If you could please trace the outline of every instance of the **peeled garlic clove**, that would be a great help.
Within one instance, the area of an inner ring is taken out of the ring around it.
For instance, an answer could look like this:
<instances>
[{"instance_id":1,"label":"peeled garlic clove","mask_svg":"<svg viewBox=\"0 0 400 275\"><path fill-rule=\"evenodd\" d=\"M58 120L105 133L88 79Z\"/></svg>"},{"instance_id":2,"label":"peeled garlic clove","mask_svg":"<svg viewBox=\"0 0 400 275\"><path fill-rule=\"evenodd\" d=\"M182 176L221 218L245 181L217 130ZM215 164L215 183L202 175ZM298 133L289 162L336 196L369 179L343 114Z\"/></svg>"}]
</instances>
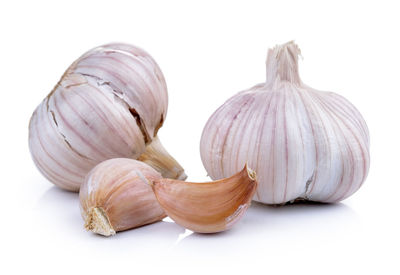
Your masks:
<instances>
[{"instance_id":1,"label":"peeled garlic clove","mask_svg":"<svg viewBox=\"0 0 400 275\"><path fill-rule=\"evenodd\" d=\"M80 186L89 170L102 161L112 158L122 157L135 159L140 158L151 165L155 163L155 167L164 177L181 178L186 178L183 169L165 150L158 139L157 134L165 119L168 101L166 84L160 69L152 58L144 51L131 45L121 44L109 44L90 50L73 63L64 74L59 82L53 90L36 109L32 116L29 127L29 145L32 157L39 170L53 183L65 189L78 191Z\"/></svg>"},{"instance_id":2,"label":"peeled garlic clove","mask_svg":"<svg viewBox=\"0 0 400 275\"><path fill-rule=\"evenodd\" d=\"M95 233L106 236L114 235L117 232L137 227L155 222L163 219L166 215L160 206L149 183L161 179L161 175L147 164L131 159L118 158L108 160L99 164L90 171L81 187L79 192L81 213L84 220L86 229Z\"/></svg>"},{"instance_id":3,"label":"peeled garlic clove","mask_svg":"<svg viewBox=\"0 0 400 275\"><path fill-rule=\"evenodd\" d=\"M178 224L193 231L201 233L214 233L230 229L235 223L239 221L249 206L257 186L256 176L254 172L246 166L242 171L229 178L224 179L213 182L199 183L195 183L169 179L160 179L153 182L153 189L159 202L169 216Z\"/></svg>"},{"instance_id":4,"label":"peeled garlic clove","mask_svg":"<svg viewBox=\"0 0 400 275\"><path fill-rule=\"evenodd\" d=\"M299 77L298 68L298 57L300 50L296 44L289 42L269 50L267 61L267 81L259 84L228 99L209 119L203 131L201 142L201 157L208 174L215 180L233 175L247 162L257 173L259 185L254 200L269 204L279 204L298 199L303 199L322 202L336 202L346 198L358 190L367 177L370 162L369 149L369 137L367 125L358 110L346 99L334 93L318 91L304 84Z\"/></svg>"}]
</instances>

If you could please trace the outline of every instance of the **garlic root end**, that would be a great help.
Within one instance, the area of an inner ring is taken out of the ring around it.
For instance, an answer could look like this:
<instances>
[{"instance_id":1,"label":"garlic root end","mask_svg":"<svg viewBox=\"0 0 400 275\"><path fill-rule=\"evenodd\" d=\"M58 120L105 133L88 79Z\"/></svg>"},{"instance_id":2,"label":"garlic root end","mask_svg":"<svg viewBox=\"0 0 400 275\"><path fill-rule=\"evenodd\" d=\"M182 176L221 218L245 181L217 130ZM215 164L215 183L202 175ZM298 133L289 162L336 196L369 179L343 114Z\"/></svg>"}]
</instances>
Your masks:
<instances>
[{"instance_id":1,"label":"garlic root end","mask_svg":"<svg viewBox=\"0 0 400 275\"><path fill-rule=\"evenodd\" d=\"M88 215L85 221L85 225L84 226L86 230L91 231L94 233L99 234L105 236L109 236L117 234L111 225L108 217L104 210L100 207L95 207L90 210Z\"/></svg>"}]
</instances>

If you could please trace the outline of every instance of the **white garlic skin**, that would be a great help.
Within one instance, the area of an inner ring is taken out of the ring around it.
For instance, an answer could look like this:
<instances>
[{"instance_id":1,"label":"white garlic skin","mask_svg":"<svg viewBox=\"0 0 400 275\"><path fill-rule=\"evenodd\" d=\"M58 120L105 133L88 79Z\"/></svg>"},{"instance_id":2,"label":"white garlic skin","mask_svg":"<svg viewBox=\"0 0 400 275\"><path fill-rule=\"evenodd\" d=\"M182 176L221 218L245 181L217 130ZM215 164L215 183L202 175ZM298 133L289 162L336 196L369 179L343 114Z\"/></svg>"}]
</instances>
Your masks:
<instances>
[{"instance_id":1,"label":"white garlic skin","mask_svg":"<svg viewBox=\"0 0 400 275\"><path fill-rule=\"evenodd\" d=\"M369 135L367 125L358 110L347 100L341 96L331 92L324 92L313 89L301 82L298 72L298 57L301 51L292 41L269 50L267 61L267 82L259 84L230 98L210 117L203 131L200 148L202 161L210 177L214 180L230 176L239 171L246 162L256 171L259 184L254 200L268 204L280 204L299 199L322 202L338 202L348 197L360 188L368 173L370 160L369 149Z\"/></svg>"},{"instance_id":2,"label":"white garlic skin","mask_svg":"<svg viewBox=\"0 0 400 275\"><path fill-rule=\"evenodd\" d=\"M29 127L29 145L32 157L36 165L44 176L58 186L68 190L78 191L80 186L89 170L102 161L115 157L137 158L145 151L146 145L156 138L157 130L161 127L166 115L168 102L167 88L162 72L151 56L141 49L127 44L108 44L88 51L70 66L54 89L37 108L32 116Z\"/></svg>"}]
</instances>

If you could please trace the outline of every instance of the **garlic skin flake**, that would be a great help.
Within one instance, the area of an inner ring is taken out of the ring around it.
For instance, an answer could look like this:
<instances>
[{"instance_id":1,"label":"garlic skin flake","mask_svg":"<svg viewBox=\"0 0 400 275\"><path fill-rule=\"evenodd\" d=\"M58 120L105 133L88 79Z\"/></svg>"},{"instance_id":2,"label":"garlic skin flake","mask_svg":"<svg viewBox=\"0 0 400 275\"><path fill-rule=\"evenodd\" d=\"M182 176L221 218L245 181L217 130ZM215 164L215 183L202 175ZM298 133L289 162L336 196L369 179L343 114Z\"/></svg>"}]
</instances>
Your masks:
<instances>
[{"instance_id":1,"label":"garlic skin flake","mask_svg":"<svg viewBox=\"0 0 400 275\"><path fill-rule=\"evenodd\" d=\"M160 174L148 165L137 160L122 158L108 160L101 163L90 171L80 189L79 195L80 201L81 214L85 222L85 229L101 235L108 236L113 235L117 232L137 227L155 222L163 219L166 215L158 202L150 185L151 182L162 178Z\"/></svg>"},{"instance_id":2,"label":"garlic skin flake","mask_svg":"<svg viewBox=\"0 0 400 275\"><path fill-rule=\"evenodd\" d=\"M160 179L153 182L152 187L160 204L171 219L181 226L198 233L214 233L227 230L234 226L243 216L250 205L253 196L257 187L256 173L246 166L242 170L231 177L212 182L199 183L187 182L170 179Z\"/></svg>"},{"instance_id":3,"label":"garlic skin flake","mask_svg":"<svg viewBox=\"0 0 400 275\"><path fill-rule=\"evenodd\" d=\"M367 125L359 112L348 100L334 93L318 91L304 84L299 77L298 66L298 57L301 51L294 42L289 42L269 50L267 61L267 81L241 92L226 101L209 119L203 131L200 148L202 161L210 177L215 180L230 176L239 171L246 161L256 171L259 184L254 200L268 204L280 204L299 199L322 202L338 202L348 197L358 190L367 177L370 162L369 147L369 135Z\"/></svg>"},{"instance_id":4,"label":"garlic skin flake","mask_svg":"<svg viewBox=\"0 0 400 275\"><path fill-rule=\"evenodd\" d=\"M108 159L120 157L137 159L142 156L143 161L150 162L155 158L158 164L157 169L164 177L177 178L186 178L182 168L167 152L162 146L156 134L165 120L168 102L167 87L161 70L149 54L139 48L125 44L108 44L91 50L84 54L69 67L53 90L36 109L32 116L29 127L29 145L32 157L37 167L45 177L58 186L71 191L78 191L86 175L96 164Z\"/></svg>"}]
</instances>

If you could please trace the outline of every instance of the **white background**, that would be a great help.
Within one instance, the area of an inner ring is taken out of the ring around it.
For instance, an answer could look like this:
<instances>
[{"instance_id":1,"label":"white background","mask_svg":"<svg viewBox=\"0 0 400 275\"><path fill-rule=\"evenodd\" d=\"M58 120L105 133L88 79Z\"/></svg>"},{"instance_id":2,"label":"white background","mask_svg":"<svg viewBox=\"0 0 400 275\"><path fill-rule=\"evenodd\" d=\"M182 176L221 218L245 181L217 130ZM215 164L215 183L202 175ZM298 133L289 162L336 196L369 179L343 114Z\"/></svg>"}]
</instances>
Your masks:
<instances>
[{"instance_id":1,"label":"white background","mask_svg":"<svg viewBox=\"0 0 400 275\"><path fill-rule=\"evenodd\" d=\"M399 37L400 11L395 1L225 1L57 1L37 1L2 1L0 5L0 112L1 185L0 210L0 273L5 274L92 274L149 274L157 271L161 274L230 274L234 273L303 274L400 274L400 209L399 205L400 183L400 104L400 41ZM230 231L221 234L205 235L193 234L168 220L105 238L85 232L79 212L77 194L63 191L55 187L41 176L31 160L28 148L28 121L34 109L53 87L69 64L87 50L101 44L116 41L131 43L143 48L153 56L163 71L168 84L170 104L166 122L160 132L160 138L167 149L185 168L190 181L208 180L200 159L199 142L203 126L212 112L234 93L264 81L267 48L293 39L300 45L304 59L300 63L300 73L304 82L317 89L334 91L348 98L363 114L370 129L371 141L371 169L364 186L355 194L341 203L330 205L297 205L274 207L254 204L240 223Z\"/></svg>"}]
</instances>

